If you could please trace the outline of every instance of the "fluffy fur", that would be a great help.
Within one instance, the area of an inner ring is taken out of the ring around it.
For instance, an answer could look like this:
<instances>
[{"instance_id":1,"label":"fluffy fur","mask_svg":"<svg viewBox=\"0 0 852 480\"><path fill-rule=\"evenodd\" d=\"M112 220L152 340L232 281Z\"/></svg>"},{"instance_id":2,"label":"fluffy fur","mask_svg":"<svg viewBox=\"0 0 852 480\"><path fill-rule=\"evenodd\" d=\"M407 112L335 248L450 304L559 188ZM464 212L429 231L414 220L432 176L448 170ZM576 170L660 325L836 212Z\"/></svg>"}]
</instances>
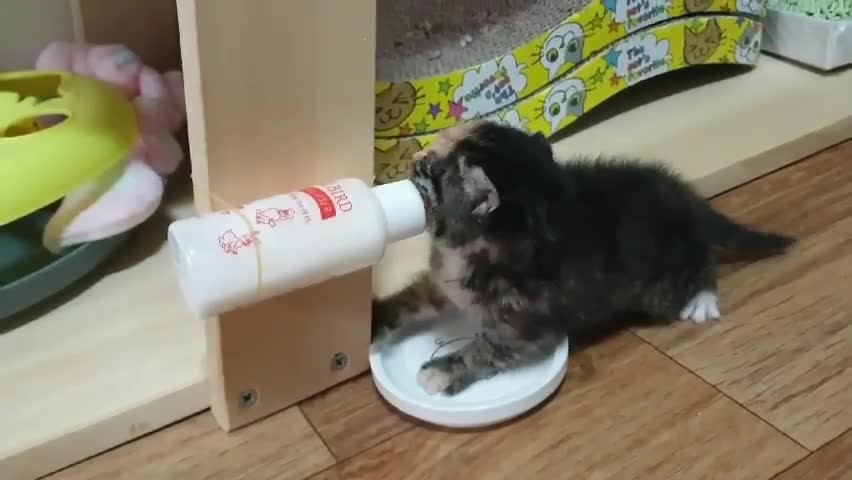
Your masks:
<instances>
[{"instance_id":1,"label":"fluffy fur","mask_svg":"<svg viewBox=\"0 0 852 480\"><path fill-rule=\"evenodd\" d=\"M794 240L775 234L752 231L715 211L685 183L664 166L625 159L579 159L558 165L546 138L492 123L478 122L447 130L430 148L416 157L412 177L426 202L432 239L431 268L409 287L389 298L374 302L374 335L379 337L407 322L426 319L448 308L457 308L467 317L482 324L483 333L460 350L424 363L417 380L428 393L456 394L478 380L549 357L567 333L569 337L608 327L623 312L640 312L662 320L679 318L699 323L718 318L716 266L711 250L718 247L736 254L769 255L784 252Z\"/></svg>"}]
</instances>

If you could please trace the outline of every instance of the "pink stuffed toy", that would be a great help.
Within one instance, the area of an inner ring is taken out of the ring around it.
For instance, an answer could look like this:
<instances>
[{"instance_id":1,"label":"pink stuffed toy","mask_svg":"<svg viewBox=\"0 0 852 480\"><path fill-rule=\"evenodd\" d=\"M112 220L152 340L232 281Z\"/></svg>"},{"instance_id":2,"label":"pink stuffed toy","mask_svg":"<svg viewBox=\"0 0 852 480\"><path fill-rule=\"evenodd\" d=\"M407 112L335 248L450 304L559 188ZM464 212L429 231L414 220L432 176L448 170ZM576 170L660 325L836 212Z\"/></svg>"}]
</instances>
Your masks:
<instances>
[{"instance_id":1,"label":"pink stuffed toy","mask_svg":"<svg viewBox=\"0 0 852 480\"><path fill-rule=\"evenodd\" d=\"M134 149L129 155L124 175L94 203L78 214L59 236L60 247L101 239L126 231L140 224L154 213L162 200L164 177L174 172L183 158L183 150L174 135L186 120L182 74L176 70L161 74L145 64L129 49L120 45L95 46L57 42L46 46L35 63L38 70L64 71L93 77L112 84L125 93L135 107L140 129L140 137ZM72 210L79 198L84 198L86 187L82 187L78 196L73 193L64 199L60 209Z\"/></svg>"}]
</instances>

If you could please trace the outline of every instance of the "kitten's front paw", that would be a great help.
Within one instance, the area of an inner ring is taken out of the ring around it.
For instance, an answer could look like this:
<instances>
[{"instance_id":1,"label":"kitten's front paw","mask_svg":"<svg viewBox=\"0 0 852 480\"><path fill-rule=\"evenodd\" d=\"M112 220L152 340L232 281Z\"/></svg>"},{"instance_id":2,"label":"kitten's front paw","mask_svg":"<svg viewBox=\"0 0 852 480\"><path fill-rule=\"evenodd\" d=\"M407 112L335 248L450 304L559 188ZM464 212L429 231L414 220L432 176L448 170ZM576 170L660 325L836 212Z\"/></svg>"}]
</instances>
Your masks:
<instances>
[{"instance_id":1,"label":"kitten's front paw","mask_svg":"<svg viewBox=\"0 0 852 480\"><path fill-rule=\"evenodd\" d=\"M373 343L380 341L387 337L390 332L398 326L398 320L396 315L387 304L374 298L372 302L371 341Z\"/></svg>"},{"instance_id":2,"label":"kitten's front paw","mask_svg":"<svg viewBox=\"0 0 852 480\"><path fill-rule=\"evenodd\" d=\"M692 321L697 324L701 324L712 320L716 320L721 317L718 305L718 297L716 293L711 291L701 291L692 298L682 310L680 316L682 320Z\"/></svg>"},{"instance_id":3,"label":"kitten's front paw","mask_svg":"<svg viewBox=\"0 0 852 480\"><path fill-rule=\"evenodd\" d=\"M528 304L527 299L514 289L512 289L500 298L500 303L503 308L513 311L521 311L527 308Z\"/></svg>"},{"instance_id":4,"label":"kitten's front paw","mask_svg":"<svg viewBox=\"0 0 852 480\"><path fill-rule=\"evenodd\" d=\"M452 384L453 377L451 372L436 366L428 367L424 364L419 371L417 375L417 380L418 384L427 394L432 395L443 392Z\"/></svg>"}]
</instances>

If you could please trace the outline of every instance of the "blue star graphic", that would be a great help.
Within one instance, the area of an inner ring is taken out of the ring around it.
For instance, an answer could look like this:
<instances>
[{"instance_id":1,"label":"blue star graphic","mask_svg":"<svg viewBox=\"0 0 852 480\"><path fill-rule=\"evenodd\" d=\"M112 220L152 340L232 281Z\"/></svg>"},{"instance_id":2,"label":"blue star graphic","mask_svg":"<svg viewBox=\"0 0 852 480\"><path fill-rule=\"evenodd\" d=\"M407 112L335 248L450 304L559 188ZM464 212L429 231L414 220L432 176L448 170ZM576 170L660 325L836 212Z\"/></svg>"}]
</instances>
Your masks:
<instances>
[{"instance_id":1,"label":"blue star graphic","mask_svg":"<svg viewBox=\"0 0 852 480\"><path fill-rule=\"evenodd\" d=\"M605 9L609 11L614 12L616 11L616 8L617 0L604 0L603 3L605 7Z\"/></svg>"},{"instance_id":2,"label":"blue star graphic","mask_svg":"<svg viewBox=\"0 0 852 480\"><path fill-rule=\"evenodd\" d=\"M440 103L431 104L430 102L430 107L429 112L432 116L434 120L437 116L441 113L441 110Z\"/></svg>"},{"instance_id":3,"label":"blue star graphic","mask_svg":"<svg viewBox=\"0 0 852 480\"><path fill-rule=\"evenodd\" d=\"M605 59L608 64L613 67L617 67L618 60L622 52L619 50L612 49L606 54Z\"/></svg>"}]
</instances>

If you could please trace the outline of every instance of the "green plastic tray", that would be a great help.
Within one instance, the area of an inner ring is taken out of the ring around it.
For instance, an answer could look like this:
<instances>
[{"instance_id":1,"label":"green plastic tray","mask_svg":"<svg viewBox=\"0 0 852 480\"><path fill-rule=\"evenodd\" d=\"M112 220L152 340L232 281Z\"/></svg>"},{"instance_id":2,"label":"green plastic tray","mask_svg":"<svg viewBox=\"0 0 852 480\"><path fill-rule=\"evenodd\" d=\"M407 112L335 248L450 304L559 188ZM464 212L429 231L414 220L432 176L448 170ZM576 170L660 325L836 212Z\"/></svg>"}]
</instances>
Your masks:
<instances>
[{"instance_id":1,"label":"green plastic tray","mask_svg":"<svg viewBox=\"0 0 852 480\"><path fill-rule=\"evenodd\" d=\"M58 256L52 254L42 246L41 239L44 228L52 213L52 209L43 209L0 228L0 321L45 300L75 282L98 266L114 251L120 246L127 237L127 233L70 248Z\"/></svg>"}]
</instances>

